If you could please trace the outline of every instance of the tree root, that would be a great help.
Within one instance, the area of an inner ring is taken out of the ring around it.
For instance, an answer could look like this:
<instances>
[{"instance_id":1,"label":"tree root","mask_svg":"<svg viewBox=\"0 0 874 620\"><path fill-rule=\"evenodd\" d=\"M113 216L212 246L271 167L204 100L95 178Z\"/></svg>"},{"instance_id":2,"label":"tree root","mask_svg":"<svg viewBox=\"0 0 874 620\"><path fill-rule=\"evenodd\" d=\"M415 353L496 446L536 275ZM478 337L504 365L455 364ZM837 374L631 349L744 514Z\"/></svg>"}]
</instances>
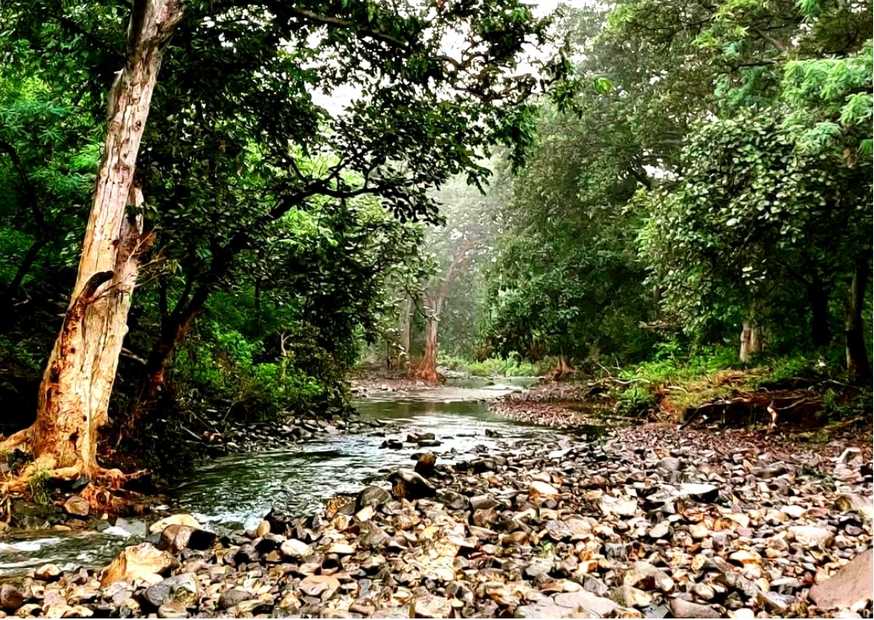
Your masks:
<instances>
[{"instance_id":1,"label":"tree root","mask_svg":"<svg viewBox=\"0 0 874 620\"><path fill-rule=\"evenodd\" d=\"M31 431L32 427L29 427L14 433L0 442L0 454L7 454L12 452L17 449L27 452L29 449L31 437Z\"/></svg>"},{"instance_id":2,"label":"tree root","mask_svg":"<svg viewBox=\"0 0 874 620\"><path fill-rule=\"evenodd\" d=\"M118 469L112 468L103 468L98 466L89 468L80 463L72 466L56 467L56 459L50 455L43 455L28 463L21 472L0 484L0 494L7 495L23 495L31 489L32 482L36 479L44 481L69 481L84 477L96 485L113 491L121 489L127 482L148 475L148 470L139 470L129 473L125 473ZM0 450L8 450L7 446L13 445L19 449L29 442L29 429L25 429L11 436L0 445Z\"/></svg>"}]
</instances>

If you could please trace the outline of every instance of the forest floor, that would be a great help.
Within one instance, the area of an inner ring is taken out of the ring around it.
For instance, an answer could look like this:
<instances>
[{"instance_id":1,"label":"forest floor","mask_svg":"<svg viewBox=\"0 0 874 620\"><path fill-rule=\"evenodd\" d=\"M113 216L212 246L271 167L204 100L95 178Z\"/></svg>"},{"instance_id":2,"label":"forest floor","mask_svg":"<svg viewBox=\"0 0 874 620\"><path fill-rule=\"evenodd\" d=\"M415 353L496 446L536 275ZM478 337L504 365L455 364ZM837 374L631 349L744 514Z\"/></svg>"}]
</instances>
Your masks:
<instances>
[{"instance_id":1,"label":"forest floor","mask_svg":"<svg viewBox=\"0 0 874 620\"><path fill-rule=\"evenodd\" d=\"M104 571L44 566L0 593L0 608L17 615L132 616L156 612L159 617L278 615L361 617L752 617L845 615L871 618L872 482L870 428L853 436L846 426L826 442L754 428L679 427L675 422L653 422L611 430L598 440L578 433L557 433L552 439L518 440L490 453L473 452L452 466L422 457L415 470L399 470L387 478L391 486L367 486L356 496L335 498L319 516L303 517L271 513L254 529L217 538L187 514L152 524L150 541L128 548ZM572 406L589 387L558 385L535 390L528 397L510 396L496 406L499 411L509 402L526 402L529 410L549 411L540 420L569 427L570 414L587 420Z\"/></svg>"}]
</instances>

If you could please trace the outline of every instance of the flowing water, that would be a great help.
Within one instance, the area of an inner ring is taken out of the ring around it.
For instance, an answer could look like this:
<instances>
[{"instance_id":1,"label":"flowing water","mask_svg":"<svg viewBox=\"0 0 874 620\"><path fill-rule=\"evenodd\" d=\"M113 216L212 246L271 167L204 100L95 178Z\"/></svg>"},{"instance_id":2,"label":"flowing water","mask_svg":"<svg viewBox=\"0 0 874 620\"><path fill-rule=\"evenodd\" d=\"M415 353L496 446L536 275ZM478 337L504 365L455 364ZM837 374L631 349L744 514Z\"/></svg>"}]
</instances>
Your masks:
<instances>
[{"instance_id":1,"label":"flowing water","mask_svg":"<svg viewBox=\"0 0 874 620\"><path fill-rule=\"evenodd\" d=\"M191 512L202 522L219 531L236 527L251 527L275 505L296 514L307 514L316 510L328 498L339 493L358 491L366 483L384 478L387 473L399 467L412 467L414 454L426 450L436 452L439 462L450 462L477 449L488 452L518 440L561 439L560 434L548 429L521 424L489 414L485 401L518 388L511 386L490 386L481 388L453 387L407 393L385 393L355 402L362 418L379 421L379 426L363 433L324 435L315 440L293 445L283 450L238 454L210 459L202 463L169 492L175 512ZM47 562L93 566L105 564L124 546L138 542L139 535L125 536L127 532L118 524L101 532L92 531L73 533L50 530L0 539L0 575L12 575ZM423 449L411 442L396 450L380 447L387 438L404 440L409 433L433 433L442 445Z\"/></svg>"}]
</instances>

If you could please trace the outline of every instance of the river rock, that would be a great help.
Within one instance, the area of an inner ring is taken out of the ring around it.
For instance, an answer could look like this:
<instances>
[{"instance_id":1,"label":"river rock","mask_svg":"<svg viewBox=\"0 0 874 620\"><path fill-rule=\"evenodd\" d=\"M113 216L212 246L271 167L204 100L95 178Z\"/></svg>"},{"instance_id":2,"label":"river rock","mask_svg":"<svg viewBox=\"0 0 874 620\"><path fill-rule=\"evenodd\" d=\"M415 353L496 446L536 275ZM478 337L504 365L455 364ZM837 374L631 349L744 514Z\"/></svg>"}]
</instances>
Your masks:
<instances>
[{"instance_id":1,"label":"river rock","mask_svg":"<svg viewBox=\"0 0 874 620\"><path fill-rule=\"evenodd\" d=\"M498 506L498 503L493 496L487 494L471 496L469 500L470 506L473 510L494 508Z\"/></svg>"},{"instance_id":2,"label":"river rock","mask_svg":"<svg viewBox=\"0 0 874 620\"><path fill-rule=\"evenodd\" d=\"M814 526L791 526L789 531L796 541L806 547L813 547L826 548L830 546L834 539L834 533L826 528Z\"/></svg>"},{"instance_id":3,"label":"river rock","mask_svg":"<svg viewBox=\"0 0 874 620\"><path fill-rule=\"evenodd\" d=\"M175 524L188 526L195 529L201 529L202 527L200 523L191 515L186 513L179 513L160 519L149 526L149 531L154 534L160 534L167 526Z\"/></svg>"},{"instance_id":4,"label":"river rock","mask_svg":"<svg viewBox=\"0 0 874 620\"><path fill-rule=\"evenodd\" d=\"M835 609L853 609L872 599L872 581L874 581L874 572L872 572L872 550L870 548L843 567L830 578L813 586L810 591L809 595L819 608L824 610Z\"/></svg>"},{"instance_id":5,"label":"river rock","mask_svg":"<svg viewBox=\"0 0 874 620\"><path fill-rule=\"evenodd\" d=\"M558 489L546 482L535 480L529 486L529 497L532 499L549 498L557 496L559 493Z\"/></svg>"},{"instance_id":6,"label":"river rock","mask_svg":"<svg viewBox=\"0 0 874 620\"><path fill-rule=\"evenodd\" d=\"M34 572L34 578L44 581L52 581L58 578L62 573L60 567L53 563L50 563L39 566Z\"/></svg>"},{"instance_id":7,"label":"river rock","mask_svg":"<svg viewBox=\"0 0 874 620\"><path fill-rule=\"evenodd\" d=\"M310 575L301 581L299 585L300 590L308 596L319 597L323 600L329 599L340 588L340 582L336 577L329 575Z\"/></svg>"},{"instance_id":8,"label":"river rock","mask_svg":"<svg viewBox=\"0 0 874 620\"><path fill-rule=\"evenodd\" d=\"M673 598L670 603L670 609L674 618L720 618L724 616L712 607L705 605L695 603L678 598Z\"/></svg>"},{"instance_id":9,"label":"river rock","mask_svg":"<svg viewBox=\"0 0 874 620\"><path fill-rule=\"evenodd\" d=\"M702 483L685 483L679 486L679 497L687 497L699 502L708 503L716 501L719 495L719 488L713 485Z\"/></svg>"},{"instance_id":10,"label":"river rock","mask_svg":"<svg viewBox=\"0 0 874 620\"><path fill-rule=\"evenodd\" d=\"M662 521L651 528L648 532L649 536L654 539L659 539L667 537L670 532L670 524L666 521Z\"/></svg>"},{"instance_id":11,"label":"river rock","mask_svg":"<svg viewBox=\"0 0 874 620\"><path fill-rule=\"evenodd\" d=\"M611 599L623 607L646 607L652 603L652 595L644 591L629 585L622 585L612 590L610 594Z\"/></svg>"},{"instance_id":12,"label":"river rock","mask_svg":"<svg viewBox=\"0 0 874 620\"><path fill-rule=\"evenodd\" d=\"M157 607L170 603L176 603L184 608L192 607L197 601L200 593L199 581L193 573L181 573L167 578L147 588L143 596L152 606Z\"/></svg>"},{"instance_id":13,"label":"river rock","mask_svg":"<svg viewBox=\"0 0 874 620\"><path fill-rule=\"evenodd\" d=\"M428 497L432 497L436 495L436 489L423 477L414 471L407 469L398 469L389 476L389 479L392 483L392 495L398 499L406 499L411 501Z\"/></svg>"},{"instance_id":14,"label":"river rock","mask_svg":"<svg viewBox=\"0 0 874 620\"><path fill-rule=\"evenodd\" d=\"M219 599L219 607L226 610L237 605L242 602L254 598L254 595L250 592L242 588L237 587L233 587L222 593Z\"/></svg>"},{"instance_id":15,"label":"river rock","mask_svg":"<svg viewBox=\"0 0 874 620\"><path fill-rule=\"evenodd\" d=\"M161 533L159 544L159 548L168 550L174 552L178 552L184 549L205 550L212 547L216 539L216 534L210 531L194 528L186 525L176 524L170 524Z\"/></svg>"},{"instance_id":16,"label":"river rock","mask_svg":"<svg viewBox=\"0 0 874 620\"><path fill-rule=\"evenodd\" d=\"M176 564L175 559L166 552L158 549L148 542L125 548L103 571L101 579L101 586L105 587L117 581L132 581L138 579L155 582L160 581L160 576Z\"/></svg>"},{"instance_id":17,"label":"river rock","mask_svg":"<svg viewBox=\"0 0 874 620\"><path fill-rule=\"evenodd\" d=\"M674 580L665 572L651 564L644 561L636 561L630 570L626 571L622 579L623 585L638 586L647 590L657 589L666 593L672 591L675 585Z\"/></svg>"},{"instance_id":18,"label":"river rock","mask_svg":"<svg viewBox=\"0 0 874 620\"><path fill-rule=\"evenodd\" d=\"M428 594L424 594L416 597L414 604L414 612L416 617L425 618L448 618L452 611L452 606L449 600L445 597Z\"/></svg>"},{"instance_id":19,"label":"river rock","mask_svg":"<svg viewBox=\"0 0 874 620\"><path fill-rule=\"evenodd\" d=\"M0 609L7 611L14 611L21 607L24 601L24 595L20 590L11 584L0 584Z\"/></svg>"},{"instance_id":20,"label":"river rock","mask_svg":"<svg viewBox=\"0 0 874 620\"><path fill-rule=\"evenodd\" d=\"M581 591L556 594L553 598L555 604L561 607L570 609L583 615L602 617L609 617L619 606L616 602L608 598L603 597L584 590L579 590Z\"/></svg>"},{"instance_id":21,"label":"river rock","mask_svg":"<svg viewBox=\"0 0 874 620\"><path fill-rule=\"evenodd\" d=\"M88 501L79 495L71 495L64 503L64 509L67 513L75 516L86 517L90 512L90 505Z\"/></svg>"},{"instance_id":22,"label":"river rock","mask_svg":"<svg viewBox=\"0 0 874 620\"><path fill-rule=\"evenodd\" d=\"M391 493L380 487L371 485L364 488L359 494L356 501L356 506L358 510L368 506L378 507L388 502L391 498Z\"/></svg>"},{"instance_id":23,"label":"river rock","mask_svg":"<svg viewBox=\"0 0 874 620\"><path fill-rule=\"evenodd\" d=\"M434 472L437 459L436 455L434 453L428 452L421 455L418 459L415 466L414 471L424 477L430 477Z\"/></svg>"},{"instance_id":24,"label":"river rock","mask_svg":"<svg viewBox=\"0 0 874 620\"><path fill-rule=\"evenodd\" d=\"M633 516L638 508L637 500L629 498L616 498L605 494L601 499L600 504L600 508L604 514L613 514L621 516Z\"/></svg>"},{"instance_id":25,"label":"river rock","mask_svg":"<svg viewBox=\"0 0 874 620\"><path fill-rule=\"evenodd\" d=\"M313 552L312 548L307 544L297 539L290 539L281 543L280 547L280 552L287 558L295 560L302 559L309 557Z\"/></svg>"},{"instance_id":26,"label":"river rock","mask_svg":"<svg viewBox=\"0 0 874 620\"><path fill-rule=\"evenodd\" d=\"M698 582L694 584L691 589L692 593L700 600L709 601L713 599L716 595L714 588L707 584Z\"/></svg>"}]
</instances>

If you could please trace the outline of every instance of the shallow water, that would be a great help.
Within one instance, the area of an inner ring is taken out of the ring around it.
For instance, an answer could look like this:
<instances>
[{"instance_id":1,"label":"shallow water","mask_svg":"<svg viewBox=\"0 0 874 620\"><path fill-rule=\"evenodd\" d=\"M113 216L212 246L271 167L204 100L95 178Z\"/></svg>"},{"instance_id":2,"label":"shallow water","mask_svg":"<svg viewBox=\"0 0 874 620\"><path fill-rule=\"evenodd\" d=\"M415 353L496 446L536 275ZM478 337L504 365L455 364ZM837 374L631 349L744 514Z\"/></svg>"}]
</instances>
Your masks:
<instances>
[{"instance_id":1,"label":"shallow water","mask_svg":"<svg viewBox=\"0 0 874 620\"><path fill-rule=\"evenodd\" d=\"M414 453L431 451L438 455L438 462L451 462L477 448L486 452L499 449L519 440L551 439L561 443L563 435L549 429L521 424L489 414L484 400L511 391L513 386L484 386L473 388L449 387L418 392L379 394L355 403L362 418L380 421L380 427L358 434L334 434L276 451L230 455L204 461L168 493L176 511L192 512L200 521L216 529L254 526L274 505L296 514L306 514L317 510L326 499L338 493L355 492L368 482L383 479L387 473L401 466L412 467ZM125 538L119 535L119 527L107 532L34 532L0 540L0 575L15 575L47 562L85 566L98 566L107 563L121 547L139 541L136 536ZM399 450L379 447L387 438L406 439L407 433L430 433L441 442L441 446L424 448L408 442ZM499 437L486 437L486 430L490 431Z\"/></svg>"}]
</instances>

